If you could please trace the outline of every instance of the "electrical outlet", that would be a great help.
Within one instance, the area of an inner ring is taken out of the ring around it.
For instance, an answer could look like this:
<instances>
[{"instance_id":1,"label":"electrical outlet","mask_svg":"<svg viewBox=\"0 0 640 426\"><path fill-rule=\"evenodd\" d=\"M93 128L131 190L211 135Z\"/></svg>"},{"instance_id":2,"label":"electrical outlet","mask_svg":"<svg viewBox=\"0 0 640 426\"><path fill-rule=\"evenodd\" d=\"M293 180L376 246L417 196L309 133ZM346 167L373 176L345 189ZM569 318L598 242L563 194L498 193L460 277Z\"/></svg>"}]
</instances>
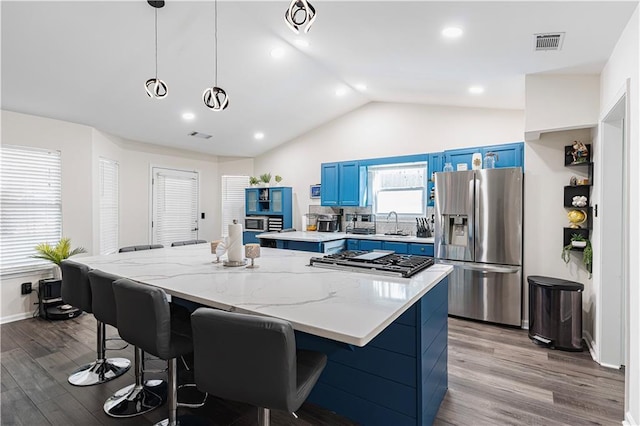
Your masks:
<instances>
[{"instance_id":1,"label":"electrical outlet","mask_svg":"<svg viewBox=\"0 0 640 426\"><path fill-rule=\"evenodd\" d=\"M24 295L30 294L32 291L32 284L31 282L21 283L21 294Z\"/></svg>"}]
</instances>

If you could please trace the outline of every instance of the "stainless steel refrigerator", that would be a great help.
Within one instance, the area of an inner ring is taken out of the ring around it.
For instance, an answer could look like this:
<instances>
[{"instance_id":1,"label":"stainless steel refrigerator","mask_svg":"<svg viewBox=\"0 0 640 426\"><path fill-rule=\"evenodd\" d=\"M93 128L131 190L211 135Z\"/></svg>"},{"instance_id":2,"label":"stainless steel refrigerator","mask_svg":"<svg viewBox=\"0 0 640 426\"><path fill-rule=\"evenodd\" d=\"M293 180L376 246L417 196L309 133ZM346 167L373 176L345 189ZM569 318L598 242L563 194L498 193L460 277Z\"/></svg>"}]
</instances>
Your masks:
<instances>
[{"instance_id":1,"label":"stainless steel refrigerator","mask_svg":"<svg viewBox=\"0 0 640 426\"><path fill-rule=\"evenodd\" d=\"M523 205L523 176L521 168L504 168L469 171L435 173L435 256L440 263L453 264L455 268L449 279L449 314L469 318L508 325L521 326L522 312L522 227Z\"/></svg>"}]
</instances>

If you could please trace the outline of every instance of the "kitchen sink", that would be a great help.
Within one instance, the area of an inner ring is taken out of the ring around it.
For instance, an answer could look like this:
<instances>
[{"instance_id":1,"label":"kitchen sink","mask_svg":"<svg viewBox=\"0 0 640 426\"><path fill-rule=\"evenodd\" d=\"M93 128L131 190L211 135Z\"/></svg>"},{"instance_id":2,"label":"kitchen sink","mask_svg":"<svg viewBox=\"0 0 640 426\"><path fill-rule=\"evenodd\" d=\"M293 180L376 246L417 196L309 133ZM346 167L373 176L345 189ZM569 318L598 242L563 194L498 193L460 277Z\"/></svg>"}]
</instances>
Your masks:
<instances>
[{"instance_id":1,"label":"kitchen sink","mask_svg":"<svg viewBox=\"0 0 640 426\"><path fill-rule=\"evenodd\" d=\"M391 238L396 239L396 238L400 239L404 239L412 237L411 235L402 233L385 233L383 234L385 238Z\"/></svg>"}]
</instances>

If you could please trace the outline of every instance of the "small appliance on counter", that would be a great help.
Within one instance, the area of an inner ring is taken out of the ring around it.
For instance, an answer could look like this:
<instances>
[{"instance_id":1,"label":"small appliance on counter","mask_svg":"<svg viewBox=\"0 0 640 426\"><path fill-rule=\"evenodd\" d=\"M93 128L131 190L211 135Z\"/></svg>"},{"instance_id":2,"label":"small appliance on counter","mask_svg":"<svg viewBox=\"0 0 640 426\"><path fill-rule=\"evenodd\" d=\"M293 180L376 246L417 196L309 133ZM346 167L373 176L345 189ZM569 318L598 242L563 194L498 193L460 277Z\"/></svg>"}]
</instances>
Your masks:
<instances>
[{"instance_id":1,"label":"small appliance on counter","mask_svg":"<svg viewBox=\"0 0 640 426\"><path fill-rule=\"evenodd\" d=\"M247 216L244 220L244 230L249 231L256 231L265 232L269 230L269 217L265 216Z\"/></svg>"},{"instance_id":2,"label":"small appliance on counter","mask_svg":"<svg viewBox=\"0 0 640 426\"><path fill-rule=\"evenodd\" d=\"M346 227L345 232L349 233L365 235L371 235L376 234L376 226L375 215L371 214L346 214Z\"/></svg>"},{"instance_id":3,"label":"small appliance on counter","mask_svg":"<svg viewBox=\"0 0 640 426\"><path fill-rule=\"evenodd\" d=\"M317 223L317 232L339 232L340 228L341 216L337 214L322 214L318 216Z\"/></svg>"}]
</instances>

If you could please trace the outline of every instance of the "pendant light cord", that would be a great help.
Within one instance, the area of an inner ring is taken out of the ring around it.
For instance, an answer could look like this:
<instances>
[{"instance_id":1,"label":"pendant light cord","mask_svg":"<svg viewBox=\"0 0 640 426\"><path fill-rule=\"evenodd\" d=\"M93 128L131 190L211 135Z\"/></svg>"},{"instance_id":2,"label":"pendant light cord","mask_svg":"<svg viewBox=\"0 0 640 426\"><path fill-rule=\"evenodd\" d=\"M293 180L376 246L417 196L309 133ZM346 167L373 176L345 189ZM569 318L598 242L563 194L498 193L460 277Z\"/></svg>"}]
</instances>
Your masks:
<instances>
[{"instance_id":1,"label":"pendant light cord","mask_svg":"<svg viewBox=\"0 0 640 426\"><path fill-rule=\"evenodd\" d=\"M157 13L158 9L154 7L155 13L155 76L157 81L158 75L158 41L157 20Z\"/></svg>"},{"instance_id":2,"label":"pendant light cord","mask_svg":"<svg viewBox=\"0 0 640 426\"><path fill-rule=\"evenodd\" d=\"M214 20L214 43L215 47L214 58L214 86L218 87L217 86L218 61L218 51L217 22L218 15L217 6L217 0L214 0L214 11L215 15Z\"/></svg>"}]
</instances>

